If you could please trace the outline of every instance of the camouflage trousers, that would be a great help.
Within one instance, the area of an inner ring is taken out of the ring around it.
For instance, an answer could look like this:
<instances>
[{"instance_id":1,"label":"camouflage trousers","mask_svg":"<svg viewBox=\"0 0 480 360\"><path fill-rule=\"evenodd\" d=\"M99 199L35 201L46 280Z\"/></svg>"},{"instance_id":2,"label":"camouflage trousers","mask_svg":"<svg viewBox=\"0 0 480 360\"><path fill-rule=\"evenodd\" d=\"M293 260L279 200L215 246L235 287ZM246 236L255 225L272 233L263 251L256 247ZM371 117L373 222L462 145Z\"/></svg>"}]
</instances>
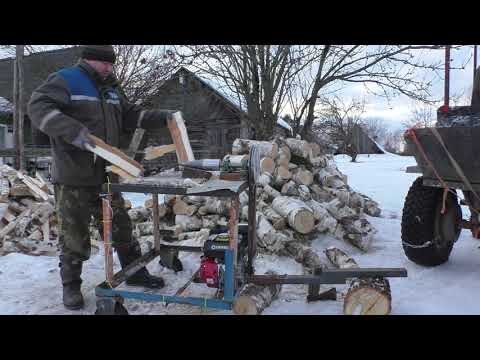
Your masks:
<instances>
[{"instance_id":1,"label":"camouflage trousers","mask_svg":"<svg viewBox=\"0 0 480 360\"><path fill-rule=\"evenodd\" d=\"M85 261L89 259L91 253L90 236L90 226L92 219L94 225L98 230L103 239L102 202L100 197L101 187L81 187L56 184L54 188L55 192L56 211L58 224L58 237L60 256L74 260ZM129 247L137 242L133 240L132 233L132 226L130 218L124 206L124 199L120 193L113 193L111 204L113 212L112 225L112 241L113 247L117 248L123 245Z\"/></svg>"}]
</instances>

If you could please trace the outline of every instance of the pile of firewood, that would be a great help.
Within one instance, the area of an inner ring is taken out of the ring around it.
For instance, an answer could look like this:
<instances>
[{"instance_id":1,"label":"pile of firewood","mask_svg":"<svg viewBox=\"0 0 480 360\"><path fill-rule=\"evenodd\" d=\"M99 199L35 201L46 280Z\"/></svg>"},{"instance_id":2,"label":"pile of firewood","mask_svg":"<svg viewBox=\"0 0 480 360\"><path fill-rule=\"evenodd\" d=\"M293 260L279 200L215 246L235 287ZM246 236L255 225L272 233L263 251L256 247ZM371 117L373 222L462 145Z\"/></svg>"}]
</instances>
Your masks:
<instances>
[{"instance_id":1,"label":"pile of firewood","mask_svg":"<svg viewBox=\"0 0 480 360\"><path fill-rule=\"evenodd\" d=\"M57 233L53 189L44 181L40 175L33 177L28 176L6 165L1 165L0 170L0 203L3 209L3 216L0 222L0 254L6 254L12 252L27 253L31 255L52 255L56 254Z\"/></svg>"},{"instance_id":2,"label":"pile of firewood","mask_svg":"<svg viewBox=\"0 0 480 360\"><path fill-rule=\"evenodd\" d=\"M353 190L347 185L347 177L340 172L336 166L332 155L321 154L318 144L292 138L277 138L271 142L263 142L241 139L234 140L233 154L248 153L250 148L255 143L261 150L262 163L274 164L268 167L262 167L262 173L258 181L256 204L257 204L257 234L259 247L269 253L281 253L287 242L294 240L304 240L321 233L329 234L339 239L344 240L364 251L368 251L372 238L376 232L364 215L379 216L380 210L377 203L368 197ZM248 220L247 202L248 198L245 193L240 197L243 207L241 213L243 219Z\"/></svg>"},{"instance_id":3,"label":"pile of firewood","mask_svg":"<svg viewBox=\"0 0 480 360\"><path fill-rule=\"evenodd\" d=\"M236 139L233 144L232 155L247 155L253 143L259 146L261 158L260 164L261 174L258 179L256 204L257 212L257 234L259 250L268 253L285 254L289 250L284 246L290 241L310 239L321 233L332 235L357 247L363 251L367 251L375 231L364 215L379 216L380 210L376 202L364 195L354 191L348 186L346 177L337 168L332 155L322 155L317 144L291 138L276 138L273 142ZM200 242L208 236L209 230L218 225L227 225L230 200L219 198L196 196L173 196L167 195L164 202L160 204L159 213L161 230L171 230L178 240L196 239ZM134 235L142 242L153 243L152 200L148 199L144 206L131 209L129 213L134 225ZM240 221L248 222L248 191L240 193ZM184 179L184 186L196 186L205 180L199 179Z\"/></svg>"}]
</instances>

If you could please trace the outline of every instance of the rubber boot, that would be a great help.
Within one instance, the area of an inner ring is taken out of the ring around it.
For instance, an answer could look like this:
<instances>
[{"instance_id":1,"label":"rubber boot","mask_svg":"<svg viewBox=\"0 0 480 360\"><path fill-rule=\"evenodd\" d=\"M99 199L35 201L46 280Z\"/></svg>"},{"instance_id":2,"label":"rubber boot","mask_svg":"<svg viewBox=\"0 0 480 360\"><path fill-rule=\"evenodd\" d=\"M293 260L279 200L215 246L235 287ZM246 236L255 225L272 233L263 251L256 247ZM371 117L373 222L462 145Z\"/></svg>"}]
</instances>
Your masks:
<instances>
[{"instance_id":1,"label":"rubber boot","mask_svg":"<svg viewBox=\"0 0 480 360\"><path fill-rule=\"evenodd\" d=\"M84 300L81 291L81 283L82 261L76 259L60 258L60 272L62 281L63 289L63 303L65 307L70 310L76 310L80 309L84 307Z\"/></svg>"},{"instance_id":2,"label":"rubber boot","mask_svg":"<svg viewBox=\"0 0 480 360\"><path fill-rule=\"evenodd\" d=\"M144 266L126 280L126 284L132 286L142 286L148 288L160 288L164 287L164 280L160 277L155 276L151 275L145 267ZM134 243L130 245L120 246L116 248L119 260L122 268L125 268L142 255L140 247L138 243Z\"/></svg>"}]
</instances>

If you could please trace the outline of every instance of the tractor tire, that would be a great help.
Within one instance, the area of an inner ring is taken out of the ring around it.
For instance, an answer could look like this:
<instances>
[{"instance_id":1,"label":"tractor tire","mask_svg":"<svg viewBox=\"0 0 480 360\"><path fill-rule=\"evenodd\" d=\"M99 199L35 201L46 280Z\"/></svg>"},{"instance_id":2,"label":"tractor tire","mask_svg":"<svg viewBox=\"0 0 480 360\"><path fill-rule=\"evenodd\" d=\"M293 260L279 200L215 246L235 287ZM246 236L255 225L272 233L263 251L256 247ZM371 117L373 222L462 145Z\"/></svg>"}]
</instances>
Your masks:
<instances>
[{"instance_id":1,"label":"tractor tire","mask_svg":"<svg viewBox=\"0 0 480 360\"><path fill-rule=\"evenodd\" d=\"M402 243L405 254L410 260L419 265L426 266L436 266L444 263L448 260L454 244L458 240L461 230L462 211L455 195L449 192L446 199L446 209L445 214L441 214L443 194L443 189L425 186L423 184L423 177L419 177L414 182L410 188L406 197L403 210L401 228L401 233Z\"/></svg>"}]
</instances>

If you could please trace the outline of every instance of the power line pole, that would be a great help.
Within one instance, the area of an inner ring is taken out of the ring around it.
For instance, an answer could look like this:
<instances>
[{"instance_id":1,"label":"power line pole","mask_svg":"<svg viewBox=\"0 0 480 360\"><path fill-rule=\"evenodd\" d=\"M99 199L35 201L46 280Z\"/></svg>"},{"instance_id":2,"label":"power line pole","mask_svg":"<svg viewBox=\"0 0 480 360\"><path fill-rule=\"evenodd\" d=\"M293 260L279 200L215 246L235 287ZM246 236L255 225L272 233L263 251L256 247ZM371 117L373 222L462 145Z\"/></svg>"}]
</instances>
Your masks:
<instances>
[{"instance_id":1,"label":"power line pole","mask_svg":"<svg viewBox=\"0 0 480 360\"><path fill-rule=\"evenodd\" d=\"M16 56L14 64L14 81L13 100L14 108L13 131L15 154L16 154L15 161L15 168L18 170L24 170L24 110L23 106L24 86L23 87L24 79L23 65L24 49L24 45L16 45Z\"/></svg>"}]
</instances>

